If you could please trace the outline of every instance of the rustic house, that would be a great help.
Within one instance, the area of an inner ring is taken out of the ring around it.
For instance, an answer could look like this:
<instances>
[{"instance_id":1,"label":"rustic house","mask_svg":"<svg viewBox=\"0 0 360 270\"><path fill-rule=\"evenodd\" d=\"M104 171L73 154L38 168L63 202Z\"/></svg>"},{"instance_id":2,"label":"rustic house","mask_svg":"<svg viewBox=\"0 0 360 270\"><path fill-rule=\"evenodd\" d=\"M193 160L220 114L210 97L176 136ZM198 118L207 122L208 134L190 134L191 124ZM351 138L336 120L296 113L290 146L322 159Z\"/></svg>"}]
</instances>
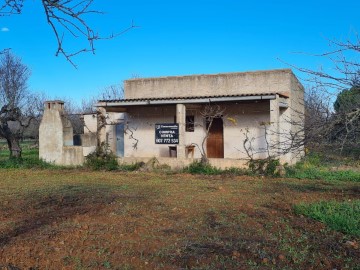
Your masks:
<instances>
[{"instance_id":1,"label":"rustic house","mask_svg":"<svg viewBox=\"0 0 360 270\"><path fill-rule=\"evenodd\" d=\"M303 102L304 88L290 69L206 75L198 75L132 79L125 81L124 99L116 100L100 100L96 105L106 123L99 131L99 139L107 143L112 150L119 158L119 162L130 163L141 161L145 162L151 158L156 157L160 163L167 163L173 167L186 165L203 155L207 156L212 164L219 167L242 166L250 158L258 159L270 156L279 158L282 163L292 164L299 160L302 152L300 145L295 153L291 150L296 136L302 136L304 106ZM209 111L217 111L214 116L208 115ZM95 126L88 121L89 126Z\"/></svg>"}]
</instances>

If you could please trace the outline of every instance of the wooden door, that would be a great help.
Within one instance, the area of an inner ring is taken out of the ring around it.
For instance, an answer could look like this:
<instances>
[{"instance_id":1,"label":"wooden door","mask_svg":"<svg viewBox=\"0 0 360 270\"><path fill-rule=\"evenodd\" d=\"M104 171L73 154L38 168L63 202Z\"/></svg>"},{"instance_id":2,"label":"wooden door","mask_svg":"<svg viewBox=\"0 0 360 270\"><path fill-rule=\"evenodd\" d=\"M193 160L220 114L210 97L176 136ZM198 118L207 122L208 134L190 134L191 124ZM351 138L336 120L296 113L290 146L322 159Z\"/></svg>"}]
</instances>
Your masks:
<instances>
[{"instance_id":1,"label":"wooden door","mask_svg":"<svg viewBox=\"0 0 360 270\"><path fill-rule=\"evenodd\" d=\"M224 151L223 130L223 122L222 118L214 118L211 126L209 131L209 135L207 139L207 157L210 158L224 158ZM207 123L207 129L209 124L210 123Z\"/></svg>"}]
</instances>

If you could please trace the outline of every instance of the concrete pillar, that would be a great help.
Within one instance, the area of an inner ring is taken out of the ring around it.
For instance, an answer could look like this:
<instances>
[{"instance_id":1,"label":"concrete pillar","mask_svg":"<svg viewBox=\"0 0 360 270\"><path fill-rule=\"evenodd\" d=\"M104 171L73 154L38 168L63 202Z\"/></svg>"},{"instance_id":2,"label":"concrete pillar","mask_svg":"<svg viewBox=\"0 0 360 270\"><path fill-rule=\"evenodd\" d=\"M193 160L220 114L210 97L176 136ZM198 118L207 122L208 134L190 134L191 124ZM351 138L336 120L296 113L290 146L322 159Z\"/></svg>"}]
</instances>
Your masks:
<instances>
[{"instance_id":1,"label":"concrete pillar","mask_svg":"<svg viewBox=\"0 0 360 270\"><path fill-rule=\"evenodd\" d=\"M186 108L184 104L177 104L176 107L176 118L177 122L179 125L179 143L177 147L177 157L180 158L185 158L185 135L186 115Z\"/></svg>"},{"instance_id":2,"label":"concrete pillar","mask_svg":"<svg viewBox=\"0 0 360 270\"><path fill-rule=\"evenodd\" d=\"M97 143L99 147L102 143L106 143L106 109L102 107L98 107L97 110Z\"/></svg>"},{"instance_id":3,"label":"concrete pillar","mask_svg":"<svg viewBox=\"0 0 360 270\"><path fill-rule=\"evenodd\" d=\"M279 97L280 96L276 95L276 99L272 100L270 100L270 125L269 129L267 133L267 138L269 150L271 156L275 157L279 154L280 132L279 128L280 116L279 101Z\"/></svg>"}]
</instances>

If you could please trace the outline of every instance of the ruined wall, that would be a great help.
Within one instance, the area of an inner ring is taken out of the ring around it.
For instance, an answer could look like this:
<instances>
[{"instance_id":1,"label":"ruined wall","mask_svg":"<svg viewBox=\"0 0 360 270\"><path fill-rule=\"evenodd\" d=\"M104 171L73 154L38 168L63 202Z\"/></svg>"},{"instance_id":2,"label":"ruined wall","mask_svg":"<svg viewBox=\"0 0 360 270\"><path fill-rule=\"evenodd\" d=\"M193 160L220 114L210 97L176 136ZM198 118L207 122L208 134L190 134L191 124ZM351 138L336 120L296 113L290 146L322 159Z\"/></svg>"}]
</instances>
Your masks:
<instances>
[{"instance_id":1,"label":"ruined wall","mask_svg":"<svg viewBox=\"0 0 360 270\"><path fill-rule=\"evenodd\" d=\"M39 129L39 158L44 160L44 161L58 165L69 165L73 166L82 165L84 162L84 155L91 150L93 151L90 145L90 149L80 146L73 146L73 129L71 124L64 114L64 102L60 101L47 101L44 105L44 113ZM92 143L91 138L88 138L88 144Z\"/></svg>"}]
</instances>

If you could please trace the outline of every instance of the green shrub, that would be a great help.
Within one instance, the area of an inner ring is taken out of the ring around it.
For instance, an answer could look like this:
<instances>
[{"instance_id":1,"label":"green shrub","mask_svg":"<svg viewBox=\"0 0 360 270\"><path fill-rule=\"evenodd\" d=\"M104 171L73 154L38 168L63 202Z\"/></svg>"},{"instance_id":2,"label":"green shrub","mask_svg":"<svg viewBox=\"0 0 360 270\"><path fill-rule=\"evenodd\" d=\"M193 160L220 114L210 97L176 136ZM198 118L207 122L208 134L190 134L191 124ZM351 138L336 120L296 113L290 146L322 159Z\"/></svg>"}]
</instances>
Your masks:
<instances>
[{"instance_id":1,"label":"green shrub","mask_svg":"<svg viewBox=\"0 0 360 270\"><path fill-rule=\"evenodd\" d=\"M335 230L340 231L344 233L356 236L360 236L360 200L356 200L352 202L321 201L323 202L308 204L299 204L294 206L295 213L304 215L327 224L331 228Z\"/></svg>"},{"instance_id":2,"label":"green shrub","mask_svg":"<svg viewBox=\"0 0 360 270\"><path fill-rule=\"evenodd\" d=\"M279 176L279 171L278 173L277 168L280 164L279 160L270 158L266 158L268 159L252 159L248 161L248 166L251 172L255 174L257 174L269 176Z\"/></svg>"},{"instance_id":3,"label":"green shrub","mask_svg":"<svg viewBox=\"0 0 360 270\"><path fill-rule=\"evenodd\" d=\"M113 170L117 170L119 167L117 160L117 158L109 149L108 145L103 143L103 144L97 147L95 151L86 156L85 165L87 167L93 170L105 170L109 171Z\"/></svg>"},{"instance_id":4,"label":"green shrub","mask_svg":"<svg viewBox=\"0 0 360 270\"><path fill-rule=\"evenodd\" d=\"M189 165L189 166L185 168L185 171L190 173L193 174L201 174L212 175L221 174L222 171L219 169L207 163L205 163L198 161L194 161L194 162Z\"/></svg>"},{"instance_id":5,"label":"green shrub","mask_svg":"<svg viewBox=\"0 0 360 270\"><path fill-rule=\"evenodd\" d=\"M144 163L142 162L136 162L138 163L128 164L122 164L118 166L118 169L122 171L136 171L140 169L142 167Z\"/></svg>"}]
</instances>

